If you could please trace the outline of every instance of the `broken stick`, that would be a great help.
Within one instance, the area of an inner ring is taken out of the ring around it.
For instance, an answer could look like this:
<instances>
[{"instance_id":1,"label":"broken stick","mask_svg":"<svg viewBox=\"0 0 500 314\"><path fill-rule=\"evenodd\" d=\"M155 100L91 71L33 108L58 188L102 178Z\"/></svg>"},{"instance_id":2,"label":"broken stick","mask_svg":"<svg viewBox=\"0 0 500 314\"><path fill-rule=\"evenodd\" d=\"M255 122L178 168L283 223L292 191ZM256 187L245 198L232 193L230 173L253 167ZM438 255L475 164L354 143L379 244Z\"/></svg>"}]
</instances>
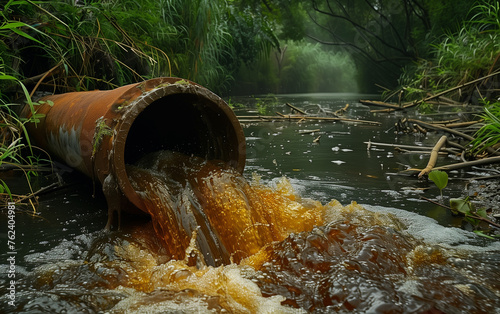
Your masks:
<instances>
[{"instance_id":1,"label":"broken stick","mask_svg":"<svg viewBox=\"0 0 500 314\"><path fill-rule=\"evenodd\" d=\"M288 103L286 103L287 106L299 113L303 115L306 115L306 113L302 110Z\"/></svg>"},{"instance_id":2,"label":"broken stick","mask_svg":"<svg viewBox=\"0 0 500 314\"><path fill-rule=\"evenodd\" d=\"M426 175L433 169L436 164L437 158L442 147L446 142L447 141L447 137L443 135L432 149L429 161L426 167L418 174L418 178L420 178L424 175Z\"/></svg>"}]
</instances>

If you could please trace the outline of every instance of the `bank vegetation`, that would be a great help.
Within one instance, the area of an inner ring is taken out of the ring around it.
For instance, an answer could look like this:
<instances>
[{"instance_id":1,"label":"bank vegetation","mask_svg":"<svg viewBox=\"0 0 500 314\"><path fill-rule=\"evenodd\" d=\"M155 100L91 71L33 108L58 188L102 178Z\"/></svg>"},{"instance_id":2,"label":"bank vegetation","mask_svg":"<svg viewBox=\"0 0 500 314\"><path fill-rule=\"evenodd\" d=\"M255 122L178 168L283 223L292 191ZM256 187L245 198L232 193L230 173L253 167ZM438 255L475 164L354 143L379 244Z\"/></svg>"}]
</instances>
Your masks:
<instances>
[{"instance_id":1,"label":"bank vegetation","mask_svg":"<svg viewBox=\"0 0 500 314\"><path fill-rule=\"evenodd\" d=\"M432 114L443 110L453 112L463 122L475 122L454 131L466 134L462 158L466 160L486 158L498 154L500 138L500 77L500 11L498 1L394 0L371 1L361 0L310 1L288 0L265 1L255 0L189 0L95 1L91 0L53 1L10 0L3 3L0 13L0 100L1 111L0 190L5 201L15 198L6 181L9 171L21 171L28 180L41 171L51 169L50 156L32 145L24 129L25 121L18 116L19 106L27 103L34 114L31 122L36 122L37 97L44 94L99 89L109 89L159 76L176 76L195 81L222 95L263 93L359 91L364 92L381 92L386 111L418 109L433 121ZM451 128L449 124L408 121L400 121L401 133L433 129L421 123L433 124L434 128Z\"/></svg>"}]
</instances>

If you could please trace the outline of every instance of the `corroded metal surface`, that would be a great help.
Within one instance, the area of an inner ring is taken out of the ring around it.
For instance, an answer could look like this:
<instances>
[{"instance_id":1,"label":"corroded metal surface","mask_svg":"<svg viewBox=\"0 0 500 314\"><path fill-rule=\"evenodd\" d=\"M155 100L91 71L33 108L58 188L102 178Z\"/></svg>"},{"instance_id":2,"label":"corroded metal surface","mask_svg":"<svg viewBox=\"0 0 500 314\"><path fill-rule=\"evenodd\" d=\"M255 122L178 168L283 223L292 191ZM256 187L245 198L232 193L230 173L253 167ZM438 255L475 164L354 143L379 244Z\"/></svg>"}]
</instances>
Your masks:
<instances>
[{"instance_id":1,"label":"corroded metal surface","mask_svg":"<svg viewBox=\"0 0 500 314\"><path fill-rule=\"evenodd\" d=\"M47 96L41 99L43 103L37 107L37 113L45 115L39 123L27 125L28 131L35 144L46 150L54 157L100 182L116 182L121 193L139 209L144 208L134 189L130 184L126 171L126 164L132 163L142 155L161 149L177 150L204 158L224 160L242 173L245 162L245 140L243 131L235 115L222 99L205 88L195 83L177 78L156 78L140 83L128 85L113 90L78 92ZM24 116L29 116L29 110L25 107Z\"/></svg>"}]
</instances>

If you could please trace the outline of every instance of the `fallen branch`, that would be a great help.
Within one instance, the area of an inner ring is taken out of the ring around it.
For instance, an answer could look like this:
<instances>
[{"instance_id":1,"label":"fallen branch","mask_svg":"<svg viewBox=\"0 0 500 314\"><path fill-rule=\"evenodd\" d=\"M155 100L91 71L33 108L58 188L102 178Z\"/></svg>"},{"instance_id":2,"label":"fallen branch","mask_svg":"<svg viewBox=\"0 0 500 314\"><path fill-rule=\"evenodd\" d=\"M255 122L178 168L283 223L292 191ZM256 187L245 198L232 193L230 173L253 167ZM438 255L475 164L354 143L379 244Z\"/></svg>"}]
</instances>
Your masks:
<instances>
[{"instance_id":1,"label":"fallen branch","mask_svg":"<svg viewBox=\"0 0 500 314\"><path fill-rule=\"evenodd\" d=\"M421 121L422 120L413 119L409 119L410 122L416 123L424 127L430 128L431 129L444 131L449 133L463 138L470 141L474 139L473 137L458 131L439 125L429 123Z\"/></svg>"},{"instance_id":2,"label":"fallen branch","mask_svg":"<svg viewBox=\"0 0 500 314\"><path fill-rule=\"evenodd\" d=\"M449 89L433 95L416 102L415 102L414 106L419 104L435 98L439 97L448 93L464 87L478 83L491 77L500 74L500 71L497 71L497 72L490 74L472 81L467 82Z\"/></svg>"},{"instance_id":3,"label":"fallen branch","mask_svg":"<svg viewBox=\"0 0 500 314\"><path fill-rule=\"evenodd\" d=\"M349 106L349 104L346 104L345 107L339 109L334 112L333 114L337 116L343 115L347 110Z\"/></svg>"},{"instance_id":4,"label":"fallen branch","mask_svg":"<svg viewBox=\"0 0 500 314\"><path fill-rule=\"evenodd\" d=\"M445 124L454 123L460 121L460 119L458 118L454 118L456 119L452 119L444 121L434 121L428 122L431 124Z\"/></svg>"},{"instance_id":5,"label":"fallen branch","mask_svg":"<svg viewBox=\"0 0 500 314\"><path fill-rule=\"evenodd\" d=\"M398 148L405 149L413 149L417 150L428 151L432 150L433 147L427 146L421 146L405 145L393 144L385 143L373 142L369 141L371 142L364 142L364 144L369 144L373 146L379 146L392 147L396 149ZM454 151L449 151L449 149L443 148L441 148L441 151L448 151L453 153L457 153Z\"/></svg>"},{"instance_id":6,"label":"fallen branch","mask_svg":"<svg viewBox=\"0 0 500 314\"><path fill-rule=\"evenodd\" d=\"M438 170L447 171L459 169L478 165L483 165L487 164L500 163L500 156L494 156L496 157L491 157L475 160L452 164L433 168L434 170ZM420 169L412 168L402 171L405 172L417 172L421 171Z\"/></svg>"},{"instance_id":7,"label":"fallen branch","mask_svg":"<svg viewBox=\"0 0 500 314\"><path fill-rule=\"evenodd\" d=\"M286 103L287 106L299 113L303 115L306 115L306 113L302 110L288 103Z\"/></svg>"},{"instance_id":8,"label":"fallen branch","mask_svg":"<svg viewBox=\"0 0 500 314\"><path fill-rule=\"evenodd\" d=\"M399 110L403 109L403 106L401 106L394 104L384 102L380 101L364 100L359 100L359 102L365 105L372 105L376 106L389 108L395 110Z\"/></svg>"},{"instance_id":9,"label":"fallen branch","mask_svg":"<svg viewBox=\"0 0 500 314\"><path fill-rule=\"evenodd\" d=\"M446 127L449 128L454 128L465 127L470 126L481 122L484 120L480 120L476 121L461 122L453 123L448 123L442 124Z\"/></svg>"},{"instance_id":10,"label":"fallen branch","mask_svg":"<svg viewBox=\"0 0 500 314\"><path fill-rule=\"evenodd\" d=\"M388 113L394 111L394 109L382 109L378 110L370 110L370 113Z\"/></svg>"},{"instance_id":11,"label":"fallen branch","mask_svg":"<svg viewBox=\"0 0 500 314\"><path fill-rule=\"evenodd\" d=\"M500 174L496 174L498 175L493 175L477 177L473 177L466 180L472 181L477 180L488 180L493 179L500 178Z\"/></svg>"},{"instance_id":12,"label":"fallen branch","mask_svg":"<svg viewBox=\"0 0 500 314\"><path fill-rule=\"evenodd\" d=\"M41 188L35 192L26 195L19 199L19 202L24 202L24 201L32 199L41 194L44 194L60 189L61 187L60 183L57 182Z\"/></svg>"},{"instance_id":13,"label":"fallen branch","mask_svg":"<svg viewBox=\"0 0 500 314\"><path fill-rule=\"evenodd\" d=\"M315 129L313 130L307 130L299 131L299 134L310 134L322 131L319 129Z\"/></svg>"},{"instance_id":14,"label":"fallen branch","mask_svg":"<svg viewBox=\"0 0 500 314\"><path fill-rule=\"evenodd\" d=\"M416 123L422 126L447 132L454 135L461 137L469 141L475 140L473 139L475 138L471 136L462 132L452 129L451 128L433 124L427 123L420 120L413 119L409 119L408 121ZM489 154L494 155L500 155L500 153L496 151L491 147L487 147L486 150Z\"/></svg>"},{"instance_id":15,"label":"fallen branch","mask_svg":"<svg viewBox=\"0 0 500 314\"><path fill-rule=\"evenodd\" d=\"M403 149L399 147L395 147L395 150L402 153L415 154L430 154L433 152L431 151L424 151L418 150L420 151L412 151L405 149ZM451 152L445 151L444 152L442 148L441 151L438 152L438 154L444 156L446 156ZM455 153L457 152L452 152Z\"/></svg>"},{"instance_id":16,"label":"fallen branch","mask_svg":"<svg viewBox=\"0 0 500 314\"><path fill-rule=\"evenodd\" d=\"M323 120L328 121L338 121L358 123L368 124L375 125L381 125L380 122L364 120L350 119L346 118L334 117L324 117L308 116L286 115L280 115L276 116L238 116L237 119L251 119L251 121L255 121L278 120L315 120L319 121Z\"/></svg>"},{"instance_id":17,"label":"fallen branch","mask_svg":"<svg viewBox=\"0 0 500 314\"><path fill-rule=\"evenodd\" d=\"M433 148L431 152L430 158L426 167L418 174L418 178L421 178L423 175L427 175L434 167L437 161L437 158L439 154L440 149L444 146L447 140L447 136L442 136Z\"/></svg>"},{"instance_id":18,"label":"fallen branch","mask_svg":"<svg viewBox=\"0 0 500 314\"><path fill-rule=\"evenodd\" d=\"M453 164L437 167L434 169L439 170L445 170L445 171L449 170L453 170L477 165L483 165L487 164L500 163L500 156L496 156L494 157L490 157L476 160L463 162L461 163Z\"/></svg>"}]
</instances>

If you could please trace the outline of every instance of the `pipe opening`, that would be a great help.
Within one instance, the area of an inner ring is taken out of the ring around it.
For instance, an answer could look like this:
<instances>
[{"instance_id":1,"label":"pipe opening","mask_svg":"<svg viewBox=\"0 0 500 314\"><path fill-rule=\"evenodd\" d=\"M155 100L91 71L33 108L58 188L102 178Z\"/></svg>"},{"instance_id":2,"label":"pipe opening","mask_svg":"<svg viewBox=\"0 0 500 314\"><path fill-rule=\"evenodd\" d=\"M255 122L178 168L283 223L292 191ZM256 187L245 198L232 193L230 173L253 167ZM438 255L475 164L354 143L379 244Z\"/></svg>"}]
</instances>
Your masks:
<instances>
[{"instance_id":1,"label":"pipe opening","mask_svg":"<svg viewBox=\"0 0 500 314\"><path fill-rule=\"evenodd\" d=\"M127 136L124 153L125 164L132 164L146 154L162 150L171 150L208 159L216 159L225 161L238 169L240 163L239 140L237 133L238 128L233 127L235 122L225 112L226 105L222 106L210 99L194 94L183 94L167 95L154 101L145 108L136 118L131 126Z\"/></svg>"}]
</instances>

